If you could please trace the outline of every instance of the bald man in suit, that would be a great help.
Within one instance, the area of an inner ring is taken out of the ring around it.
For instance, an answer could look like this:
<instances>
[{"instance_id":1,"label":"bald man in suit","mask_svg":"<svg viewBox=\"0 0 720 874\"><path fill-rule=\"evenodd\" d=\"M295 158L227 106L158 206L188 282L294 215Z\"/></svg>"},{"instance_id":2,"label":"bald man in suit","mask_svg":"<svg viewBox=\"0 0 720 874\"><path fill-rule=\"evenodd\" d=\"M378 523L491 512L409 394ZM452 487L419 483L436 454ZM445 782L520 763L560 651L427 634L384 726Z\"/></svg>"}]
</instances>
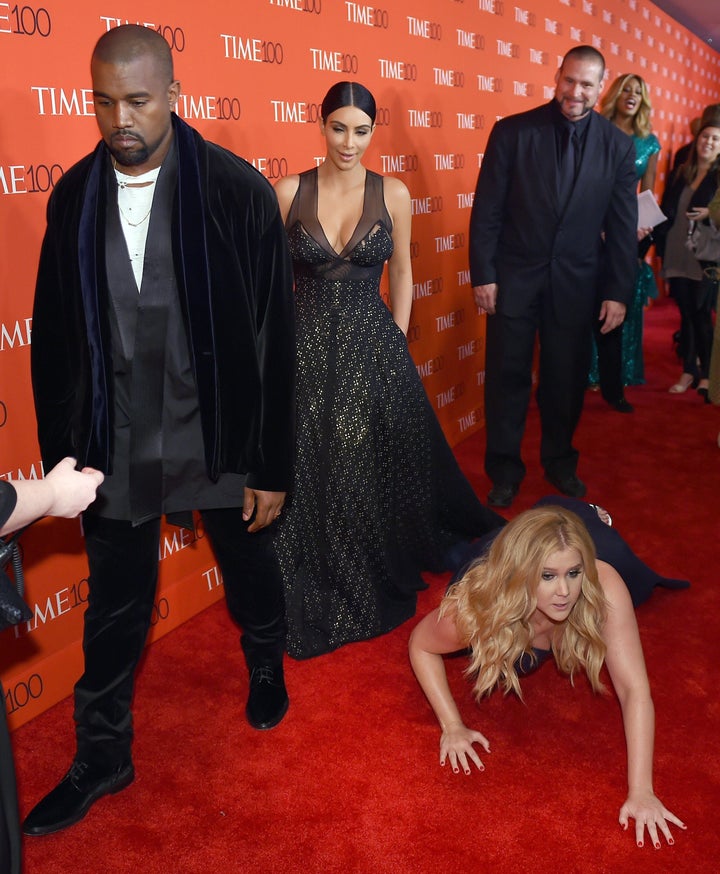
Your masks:
<instances>
[{"instance_id":1,"label":"bald man in suit","mask_svg":"<svg viewBox=\"0 0 720 874\"><path fill-rule=\"evenodd\" d=\"M536 336L540 342L538 401L542 426L541 461L547 480L567 496L582 497L587 489L577 475L578 452L571 443L581 414L589 362L593 318L601 319L603 334L622 324L636 271L637 209L634 142L592 109L600 94L604 71L603 55L588 45L570 49L557 73L555 95L547 105L497 121L491 133L478 180L470 226L470 268L475 302L480 313L488 313L485 395L486 446L485 469L493 484L487 500L496 507L510 507L526 471L520 451L532 385L532 362Z\"/></svg>"}]
</instances>

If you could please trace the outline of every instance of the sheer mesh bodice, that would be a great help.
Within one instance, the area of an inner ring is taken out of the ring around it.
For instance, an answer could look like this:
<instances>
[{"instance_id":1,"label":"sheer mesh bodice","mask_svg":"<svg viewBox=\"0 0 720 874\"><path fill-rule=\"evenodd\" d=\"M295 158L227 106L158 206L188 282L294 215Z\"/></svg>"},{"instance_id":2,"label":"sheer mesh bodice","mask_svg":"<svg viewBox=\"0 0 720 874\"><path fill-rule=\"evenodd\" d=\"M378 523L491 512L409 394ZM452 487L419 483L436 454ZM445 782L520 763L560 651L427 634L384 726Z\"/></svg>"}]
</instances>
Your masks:
<instances>
[{"instance_id":1,"label":"sheer mesh bodice","mask_svg":"<svg viewBox=\"0 0 720 874\"><path fill-rule=\"evenodd\" d=\"M384 264L392 253L392 223L383 200L383 177L367 171L363 214L351 238L340 254L331 247L317 218L317 173L304 173L286 222L296 281L298 355L296 476L293 494L279 527L277 548L284 577L288 623L288 650L296 659L311 656L388 631L414 614L417 591L423 587L421 569L442 569L447 551L455 544L496 527L500 518L480 504L457 466L419 380L403 334L380 297L379 284Z\"/></svg>"}]
</instances>

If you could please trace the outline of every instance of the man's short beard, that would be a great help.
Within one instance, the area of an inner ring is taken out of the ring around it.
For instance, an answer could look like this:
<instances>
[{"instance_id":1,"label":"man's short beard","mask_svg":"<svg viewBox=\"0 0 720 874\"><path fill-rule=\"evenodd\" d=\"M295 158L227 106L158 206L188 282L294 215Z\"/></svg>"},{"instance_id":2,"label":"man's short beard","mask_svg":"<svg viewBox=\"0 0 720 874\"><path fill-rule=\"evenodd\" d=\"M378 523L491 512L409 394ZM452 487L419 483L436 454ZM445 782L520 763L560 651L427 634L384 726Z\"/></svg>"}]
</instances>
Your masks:
<instances>
[{"instance_id":1,"label":"man's short beard","mask_svg":"<svg viewBox=\"0 0 720 874\"><path fill-rule=\"evenodd\" d=\"M143 144L142 148L133 150L118 150L109 145L109 149L118 165L128 167L137 166L147 162L150 156L150 152L146 145Z\"/></svg>"}]
</instances>

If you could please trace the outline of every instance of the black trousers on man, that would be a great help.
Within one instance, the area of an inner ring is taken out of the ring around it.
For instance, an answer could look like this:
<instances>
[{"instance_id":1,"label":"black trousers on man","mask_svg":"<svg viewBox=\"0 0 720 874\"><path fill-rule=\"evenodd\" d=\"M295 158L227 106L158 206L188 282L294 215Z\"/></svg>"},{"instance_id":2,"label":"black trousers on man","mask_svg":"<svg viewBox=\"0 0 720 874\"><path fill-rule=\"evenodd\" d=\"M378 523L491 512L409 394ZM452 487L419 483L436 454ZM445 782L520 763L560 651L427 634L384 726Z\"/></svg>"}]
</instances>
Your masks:
<instances>
[{"instance_id":1,"label":"black trousers on man","mask_svg":"<svg viewBox=\"0 0 720 874\"><path fill-rule=\"evenodd\" d=\"M601 331L602 323L596 319L594 330L594 335L597 349L599 384L603 399L610 404L615 404L624 398L624 388L622 362L623 338L623 323L604 335Z\"/></svg>"},{"instance_id":2,"label":"black trousers on man","mask_svg":"<svg viewBox=\"0 0 720 874\"><path fill-rule=\"evenodd\" d=\"M75 720L79 759L111 767L129 759L133 734L131 706L135 672L148 634L157 585L160 530L159 518L134 526L128 521L114 520L86 513L83 522L90 573L88 603L84 620L83 648L86 669L75 687ZM282 581L272 542L274 525L249 534L240 508L201 511L204 528L210 540L223 577L226 600L230 614L243 630L242 645L249 665L281 663L285 644L284 599Z\"/></svg>"},{"instance_id":3,"label":"black trousers on man","mask_svg":"<svg viewBox=\"0 0 720 874\"><path fill-rule=\"evenodd\" d=\"M485 470L494 484L519 484L527 471L521 457L521 446L532 388L532 370L535 341L539 336L539 379L537 398L541 421L541 464L548 475L562 478L576 473L578 453L571 443L582 411L591 353L591 324L559 324L547 292L538 296L526 315L510 317L498 312L487 319L486 344L485 406L486 438Z\"/></svg>"}]
</instances>

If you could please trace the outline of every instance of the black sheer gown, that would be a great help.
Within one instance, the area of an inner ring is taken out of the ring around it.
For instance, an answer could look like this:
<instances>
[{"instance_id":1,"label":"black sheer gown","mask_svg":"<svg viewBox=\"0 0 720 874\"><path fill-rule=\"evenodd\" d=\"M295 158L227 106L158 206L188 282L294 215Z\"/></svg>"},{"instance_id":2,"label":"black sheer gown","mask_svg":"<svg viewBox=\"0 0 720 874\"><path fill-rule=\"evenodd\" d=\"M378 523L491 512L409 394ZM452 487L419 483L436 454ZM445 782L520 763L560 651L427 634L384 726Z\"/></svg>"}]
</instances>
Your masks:
<instances>
[{"instance_id":1,"label":"black sheer gown","mask_svg":"<svg viewBox=\"0 0 720 874\"><path fill-rule=\"evenodd\" d=\"M382 176L366 172L364 209L359 224L342 252L333 250L317 218L317 170L301 174L299 188L286 221L296 280L298 354L296 475L292 497L280 523L276 543L285 583L289 654L300 659L331 651L346 643L383 634L414 615L417 591L425 587L420 571L447 569L451 548L499 526L504 520L479 502L457 464L430 405L407 347L406 339L378 294L383 265L393 252L392 223L384 202Z\"/></svg>"}]
</instances>

